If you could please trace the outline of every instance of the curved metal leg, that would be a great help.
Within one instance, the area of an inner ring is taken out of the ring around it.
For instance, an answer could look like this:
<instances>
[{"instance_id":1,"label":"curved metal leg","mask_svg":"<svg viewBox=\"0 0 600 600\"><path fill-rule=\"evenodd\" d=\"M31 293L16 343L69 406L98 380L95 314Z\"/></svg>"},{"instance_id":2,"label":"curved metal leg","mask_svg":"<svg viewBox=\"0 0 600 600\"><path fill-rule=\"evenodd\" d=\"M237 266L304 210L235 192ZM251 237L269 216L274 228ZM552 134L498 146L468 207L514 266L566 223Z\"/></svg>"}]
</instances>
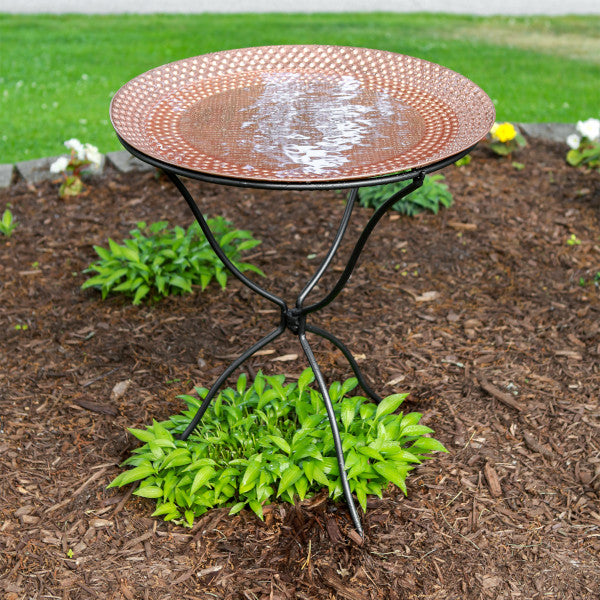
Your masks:
<instances>
[{"instance_id":1,"label":"curved metal leg","mask_svg":"<svg viewBox=\"0 0 600 600\"><path fill-rule=\"evenodd\" d=\"M374 213L363 230L354 248L344 271L336 284L329 294L320 301L306 307L302 308L302 314L306 314L317 311L331 303L343 289L348 281L351 275L368 238L379 221L382 217L397 201L411 193L423 185L424 177L423 173L419 173L410 184L401 190L394 194L379 207Z\"/></svg>"},{"instance_id":2,"label":"curved metal leg","mask_svg":"<svg viewBox=\"0 0 600 600\"><path fill-rule=\"evenodd\" d=\"M307 324L304 329L307 331L316 334L326 339L335 345L343 354L349 363L361 387L370 398L378 403L380 403L383 399L369 386L364 378L355 358L347 347L339 339L329 332L317 326Z\"/></svg>"},{"instance_id":3,"label":"curved metal leg","mask_svg":"<svg viewBox=\"0 0 600 600\"><path fill-rule=\"evenodd\" d=\"M352 495L347 477L341 440L331 400L329 396L328 390L318 364L304 333L302 331L298 336L305 354L316 378L325 404L332 433L339 471L343 492L351 517L353 523L360 536L364 537L362 526Z\"/></svg>"},{"instance_id":4,"label":"curved metal leg","mask_svg":"<svg viewBox=\"0 0 600 600\"><path fill-rule=\"evenodd\" d=\"M330 248L317 270L305 286L299 295L296 302L296 308L301 309L305 299L325 272L335 255L346 231L358 194L358 188L353 188L350 193L342 219Z\"/></svg>"},{"instance_id":5,"label":"curved metal leg","mask_svg":"<svg viewBox=\"0 0 600 600\"><path fill-rule=\"evenodd\" d=\"M212 386L195 415L183 433L180 437L181 440L186 440L201 420L211 401L221 386L231 374L236 369L256 352L275 339L284 332L286 328L284 323L282 322L279 327L264 337L241 355L232 363L227 368L215 382Z\"/></svg>"},{"instance_id":6,"label":"curved metal leg","mask_svg":"<svg viewBox=\"0 0 600 600\"><path fill-rule=\"evenodd\" d=\"M216 239L213 235L205 219L191 195L189 191L180 179L173 172L165 171L185 200L192 212L211 247L215 253L224 265L238 280L258 294L280 307L282 311L287 310L287 305L283 299L267 291L244 275L230 260L220 246Z\"/></svg>"}]
</instances>

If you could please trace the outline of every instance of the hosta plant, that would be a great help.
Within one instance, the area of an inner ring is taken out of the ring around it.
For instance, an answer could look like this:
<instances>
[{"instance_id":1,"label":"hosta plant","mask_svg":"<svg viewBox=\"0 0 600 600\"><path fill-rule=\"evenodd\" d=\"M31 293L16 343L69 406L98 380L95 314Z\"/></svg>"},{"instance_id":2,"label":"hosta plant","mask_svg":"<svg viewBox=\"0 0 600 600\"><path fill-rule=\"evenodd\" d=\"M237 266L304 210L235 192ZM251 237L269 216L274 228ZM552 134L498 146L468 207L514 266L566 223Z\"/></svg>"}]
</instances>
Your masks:
<instances>
[{"instance_id":1,"label":"hosta plant","mask_svg":"<svg viewBox=\"0 0 600 600\"><path fill-rule=\"evenodd\" d=\"M455 162L455 166L460 167L469 165L471 162L472 158L470 154L467 154Z\"/></svg>"},{"instance_id":2,"label":"hosta plant","mask_svg":"<svg viewBox=\"0 0 600 600\"><path fill-rule=\"evenodd\" d=\"M16 223L13 217L11 210L7 208L4 211L0 220L0 233L8 237L10 237L16 227Z\"/></svg>"},{"instance_id":3,"label":"hosta plant","mask_svg":"<svg viewBox=\"0 0 600 600\"><path fill-rule=\"evenodd\" d=\"M199 285L203 291L213 278L225 289L227 279L227 271L210 246L198 224L194 223L186 230L178 226L169 230L167 222L161 221L150 225L140 222L134 230L130 231L131 237L120 244L109 238L109 248L93 246L100 260L92 264L85 272L95 274L82 284L82 289L93 287L101 290L103 300L109 293L122 293L133 298L133 304L139 304L145 297L156 298L173 294L192 293L192 285ZM234 229L231 223L219 216L207 221L212 232L227 256L241 271L250 270L262 275L262 271L254 265L240 261L241 253L258 245L260 241L253 238L250 232Z\"/></svg>"},{"instance_id":4,"label":"hosta plant","mask_svg":"<svg viewBox=\"0 0 600 600\"><path fill-rule=\"evenodd\" d=\"M393 209L401 213L411 216L427 210L437 214L441 206L446 207L451 206L453 199L452 195L444 183L444 175L436 174L425 177L423 185L394 204ZM376 209L394 194L409 185L411 181L402 181L397 183L361 188L359 192L359 205Z\"/></svg>"},{"instance_id":5,"label":"hosta plant","mask_svg":"<svg viewBox=\"0 0 600 600\"><path fill-rule=\"evenodd\" d=\"M286 383L283 375L263 376L260 372L250 386L244 374L238 378L236 389L226 388L212 401L197 430L185 442L178 439L202 401L190 394L180 397L187 403L188 409L162 423L155 422L145 429L130 429L130 433L143 442L123 464L132 468L118 475L108 487L140 482L134 494L156 500L157 506L153 515L192 526L194 519L213 507L230 506L230 515L248 507L262 519L264 505L280 500L291 503L305 498L325 488L333 499L340 498L342 491L333 439L322 395L310 386L314 379L312 371L307 368L296 383ZM350 487L364 511L369 494L380 496L388 484L393 483L406 494L405 478L411 470L433 452L446 450L440 442L430 437L431 429L420 424L420 413L394 414L408 394L390 395L378 405L361 396L345 396L358 385L355 378L342 382L334 382L329 389L340 431ZM196 388L199 398L205 397L208 390Z\"/></svg>"}]
</instances>

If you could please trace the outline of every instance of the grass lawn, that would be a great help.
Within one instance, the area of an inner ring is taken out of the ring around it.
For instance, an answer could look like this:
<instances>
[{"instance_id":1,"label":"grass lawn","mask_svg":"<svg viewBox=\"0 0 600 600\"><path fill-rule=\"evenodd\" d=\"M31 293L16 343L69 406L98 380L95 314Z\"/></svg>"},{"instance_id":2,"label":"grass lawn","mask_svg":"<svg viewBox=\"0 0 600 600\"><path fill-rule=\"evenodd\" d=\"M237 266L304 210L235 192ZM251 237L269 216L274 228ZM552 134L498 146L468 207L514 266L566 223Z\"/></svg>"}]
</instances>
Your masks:
<instances>
[{"instance_id":1,"label":"grass lawn","mask_svg":"<svg viewBox=\"0 0 600 600\"><path fill-rule=\"evenodd\" d=\"M374 13L370 14L142 15L98 16L0 15L0 164L63 153L63 141L72 137L97 145L102 152L120 148L107 116L110 98L122 84L144 71L170 61L217 50L260 45L306 43L349 45L389 50L430 60L462 73L480 85L495 101L499 120L530 122L570 122L600 115L600 17L481 18L450 15Z\"/></svg>"}]
</instances>

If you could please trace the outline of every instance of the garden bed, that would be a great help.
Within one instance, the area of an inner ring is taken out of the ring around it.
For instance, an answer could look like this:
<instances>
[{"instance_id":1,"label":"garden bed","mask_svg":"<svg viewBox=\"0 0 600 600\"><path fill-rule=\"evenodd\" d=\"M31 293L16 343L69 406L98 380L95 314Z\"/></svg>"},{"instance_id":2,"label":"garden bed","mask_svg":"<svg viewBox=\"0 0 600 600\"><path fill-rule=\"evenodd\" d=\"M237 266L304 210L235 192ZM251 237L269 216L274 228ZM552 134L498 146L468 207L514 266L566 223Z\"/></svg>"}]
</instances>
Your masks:
<instances>
[{"instance_id":1,"label":"garden bed","mask_svg":"<svg viewBox=\"0 0 600 600\"><path fill-rule=\"evenodd\" d=\"M10 204L18 225L11 238L0 237L0 557L0 589L6 598L126 598L368 599L439 598L596 598L600 587L600 405L600 290L592 281L600 269L600 175L566 166L564 145L535 141L519 156L523 171L479 148L469 166L444 170L456 203L450 209L413 218L390 214L377 227L345 292L312 321L335 333L354 350L368 379L380 393L411 392L404 408L424 413L423 420L450 451L417 468L408 479L408 499L396 487L369 501L363 545L355 543L346 507L320 495L297 506L279 504L265 508L265 523L248 511L229 518L226 508L208 512L190 529L150 518L154 502L131 495L132 489L105 489L137 442L125 429L164 420L184 407L177 395L211 383L236 355L279 322L277 310L232 279L224 292L215 283L205 292L136 307L118 296L103 301L95 290L81 291L82 272L96 257L92 245L122 240L139 221L189 225L192 216L170 183L152 173L125 175L110 172L90 184L88 194L74 201L58 200L56 184L19 185L0 193L0 211ZM328 246L344 208L344 195L335 193L285 193L223 188L195 182L190 185L205 214L221 214L263 241L250 258L268 274L264 285L292 301ZM251 377L259 370L298 377L306 365L294 337L282 336L270 349L244 366ZM328 382L351 376L342 355L326 342L314 340L317 354ZM371 211L358 207L346 238L354 239ZM322 295L340 273L341 259L314 294Z\"/></svg>"}]
</instances>

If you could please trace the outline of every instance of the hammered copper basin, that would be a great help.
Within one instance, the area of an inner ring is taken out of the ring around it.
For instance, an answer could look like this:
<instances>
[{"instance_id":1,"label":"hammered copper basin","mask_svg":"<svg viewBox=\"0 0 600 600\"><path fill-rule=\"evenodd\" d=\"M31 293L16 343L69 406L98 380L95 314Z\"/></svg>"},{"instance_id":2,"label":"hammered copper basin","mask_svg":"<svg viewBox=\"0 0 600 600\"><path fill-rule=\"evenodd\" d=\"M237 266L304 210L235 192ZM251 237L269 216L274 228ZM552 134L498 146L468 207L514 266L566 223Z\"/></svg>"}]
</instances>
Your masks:
<instances>
[{"instance_id":1,"label":"hammered copper basin","mask_svg":"<svg viewBox=\"0 0 600 600\"><path fill-rule=\"evenodd\" d=\"M168 165L215 176L248 180L284 182L340 181L379 176L429 165L470 148L486 135L494 121L495 113L491 100L477 85L454 71L420 59L389 52L360 48L306 45L262 47L224 51L170 63L136 77L118 91L111 104L111 119L119 138L139 152Z\"/></svg>"}]
</instances>

